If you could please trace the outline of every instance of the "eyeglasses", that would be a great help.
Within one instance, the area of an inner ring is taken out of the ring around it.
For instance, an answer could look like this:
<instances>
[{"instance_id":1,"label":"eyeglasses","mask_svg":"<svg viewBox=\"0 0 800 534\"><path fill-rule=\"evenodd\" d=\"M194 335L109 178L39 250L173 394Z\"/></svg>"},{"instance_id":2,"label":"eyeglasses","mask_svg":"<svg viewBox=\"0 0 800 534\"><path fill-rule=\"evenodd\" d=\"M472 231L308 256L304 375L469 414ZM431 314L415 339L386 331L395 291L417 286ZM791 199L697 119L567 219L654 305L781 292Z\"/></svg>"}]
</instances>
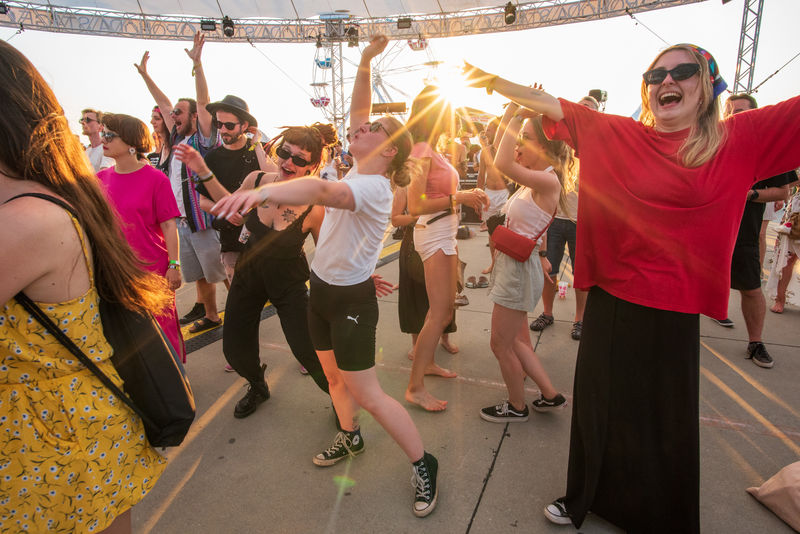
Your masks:
<instances>
[{"instance_id":1,"label":"eyeglasses","mask_svg":"<svg viewBox=\"0 0 800 534\"><path fill-rule=\"evenodd\" d=\"M115 138L119 137L119 134L109 131L103 131L99 133L101 137L104 141L109 142L113 140Z\"/></svg>"},{"instance_id":2,"label":"eyeglasses","mask_svg":"<svg viewBox=\"0 0 800 534\"><path fill-rule=\"evenodd\" d=\"M301 167L309 166L311 162L310 162L300 156L292 155L291 152L284 148L282 144L275 149L276 155L280 158L286 160L291 159L295 166Z\"/></svg>"},{"instance_id":3,"label":"eyeglasses","mask_svg":"<svg viewBox=\"0 0 800 534\"><path fill-rule=\"evenodd\" d=\"M227 122L215 121L214 124L218 129L224 128L230 131L234 130L236 126L241 124L243 123L237 122Z\"/></svg>"},{"instance_id":4,"label":"eyeglasses","mask_svg":"<svg viewBox=\"0 0 800 534\"><path fill-rule=\"evenodd\" d=\"M81 123L89 123L93 121L96 122L100 122L95 119L94 119L87 117L81 117L78 122Z\"/></svg>"},{"instance_id":5,"label":"eyeglasses","mask_svg":"<svg viewBox=\"0 0 800 534\"><path fill-rule=\"evenodd\" d=\"M663 67L650 70L643 74L644 81L648 85L661 84L666 78L668 73L674 81L680 81L685 80L697 74L700 70L700 65L696 63L684 63L678 65L672 69L668 70Z\"/></svg>"}]
</instances>

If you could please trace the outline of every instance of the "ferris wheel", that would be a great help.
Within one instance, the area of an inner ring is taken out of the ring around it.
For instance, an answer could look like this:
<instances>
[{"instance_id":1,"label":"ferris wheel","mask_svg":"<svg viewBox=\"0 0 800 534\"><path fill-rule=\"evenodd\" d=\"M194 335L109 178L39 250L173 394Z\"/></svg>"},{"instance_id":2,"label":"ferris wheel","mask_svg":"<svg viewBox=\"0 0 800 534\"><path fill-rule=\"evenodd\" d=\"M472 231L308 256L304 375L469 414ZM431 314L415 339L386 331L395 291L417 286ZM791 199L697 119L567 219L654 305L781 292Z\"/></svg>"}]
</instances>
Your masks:
<instances>
[{"instance_id":1,"label":"ferris wheel","mask_svg":"<svg viewBox=\"0 0 800 534\"><path fill-rule=\"evenodd\" d=\"M413 99L415 89L421 89L423 84L435 78L437 67L442 63L436 60L427 40L421 37L417 39L392 41L384 52L372 62L373 111L384 113L406 113L406 102ZM314 96L310 98L310 104L319 109L326 120L333 124L343 139L349 117L350 99L361 52L367 43L350 44L345 47L341 41L324 43L319 37L312 69L312 87ZM400 87L411 88L405 90Z\"/></svg>"}]
</instances>

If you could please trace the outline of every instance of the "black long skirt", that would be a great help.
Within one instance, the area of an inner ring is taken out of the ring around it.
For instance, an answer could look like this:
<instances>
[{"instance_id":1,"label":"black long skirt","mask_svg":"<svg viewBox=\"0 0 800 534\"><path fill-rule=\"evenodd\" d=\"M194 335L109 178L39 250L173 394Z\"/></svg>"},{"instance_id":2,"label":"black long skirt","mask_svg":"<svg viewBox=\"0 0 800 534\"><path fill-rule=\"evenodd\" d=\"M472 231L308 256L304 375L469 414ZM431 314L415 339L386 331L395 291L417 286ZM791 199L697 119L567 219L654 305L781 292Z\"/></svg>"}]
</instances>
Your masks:
<instances>
[{"instance_id":1,"label":"black long skirt","mask_svg":"<svg viewBox=\"0 0 800 534\"><path fill-rule=\"evenodd\" d=\"M698 533L699 527L699 316L650 308L626 302L595 286L589 293L576 369L569 458L566 507L578 529L589 510L630 533Z\"/></svg>"},{"instance_id":2,"label":"black long skirt","mask_svg":"<svg viewBox=\"0 0 800 534\"><path fill-rule=\"evenodd\" d=\"M418 334L422 328L429 306L429 302L425 284L414 280L408 273L405 260L409 249L414 249L413 234L413 225L404 228L404 234L401 244L399 259L399 282L398 313L400 328L403 333ZM454 311L452 320L443 333L451 333L457 330Z\"/></svg>"}]
</instances>

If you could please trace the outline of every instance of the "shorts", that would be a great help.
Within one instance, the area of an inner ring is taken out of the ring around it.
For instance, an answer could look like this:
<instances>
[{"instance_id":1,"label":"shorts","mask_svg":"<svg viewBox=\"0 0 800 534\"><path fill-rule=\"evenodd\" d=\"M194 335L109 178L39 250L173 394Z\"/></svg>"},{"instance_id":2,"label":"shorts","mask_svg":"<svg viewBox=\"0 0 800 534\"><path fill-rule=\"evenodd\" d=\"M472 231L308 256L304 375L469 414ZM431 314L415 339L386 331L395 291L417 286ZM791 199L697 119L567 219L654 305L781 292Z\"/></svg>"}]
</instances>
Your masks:
<instances>
[{"instance_id":1,"label":"shorts","mask_svg":"<svg viewBox=\"0 0 800 534\"><path fill-rule=\"evenodd\" d=\"M509 197L508 189L504 188L499 190L487 189L484 190L490 202L488 207L483 212L483 216L484 220L491 216L499 213Z\"/></svg>"},{"instance_id":2,"label":"shorts","mask_svg":"<svg viewBox=\"0 0 800 534\"><path fill-rule=\"evenodd\" d=\"M764 212L762 219L764 221L771 221L776 220L777 213L775 209L775 202L766 202Z\"/></svg>"},{"instance_id":3,"label":"shorts","mask_svg":"<svg viewBox=\"0 0 800 534\"><path fill-rule=\"evenodd\" d=\"M761 285L761 271L759 251L758 245L748 247L735 247L733 253L731 268L731 288L738 290L747 290L760 289Z\"/></svg>"},{"instance_id":4,"label":"shorts","mask_svg":"<svg viewBox=\"0 0 800 534\"><path fill-rule=\"evenodd\" d=\"M233 282L232 281L237 263L241 253L237 251L230 251L226 252L220 252L220 261L223 267L229 284Z\"/></svg>"},{"instance_id":5,"label":"shorts","mask_svg":"<svg viewBox=\"0 0 800 534\"><path fill-rule=\"evenodd\" d=\"M451 214L435 221L431 225L426 225L425 221L437 216L438 213L420 217L417 224L414 229L414 240L415 248L423 261L434 255L438 250L442 250L445 255L454 255L457 253L456 248L456 235L458 227L458 218L455 214Z\"/></svg>"},{"instance_id":6,"label":"shorts","mask_svg":"<svg viewBox=\"0 0 800 534\"><path fill-rule=\"evenodd\" d=\"M493 302L510 309L524 311L530 313L534 311L541 295L544 283L544 275L538 254L539 246L537 245L529 258L524 262L519 262L505 254L498 251L495 257L495 265L491 273L489 297Z\"/></svg>"},{"instance_id":7,"label":"shorts","mask_svg":"<svg viewBox=\"0 0 800 534\"><path fill-rule=\"evenodd\" d=\"M197 232L192 232L185 218L178 218L181 269L184 281L188 283L204 278L208 283L216 283L226 279L225 271L220 261L220 244L216 230L210 228Z\"/></svg>"},{"instance_id":8,"label":"shorts","mask_svg":"<svg viewBox=\"0 0 800 534\"><path fill-rule=\"evenodd\" d=\"M547 232L547 258L551 265L550 275L557 275L563 258L565 243L568 247L570 260L574 269L574 264L576 241L576 223L568 219L555 218L552 223Z\"/></svg>"},{"instance_id":9,"label":"shorts","mask_svg":"<svg viewBox=\"0 0 800 534\"><path fill-rule=\"evenodd\" d=\"M346 371L360 371L372 368L375 364L376 329L379 315L374 283L371 277L358 284L347 286L329 285L312 272L310 276L310 295L308 311L308 325L312 342L316 351L333 350L338 369Z\"/></svg>"}]
</instances>

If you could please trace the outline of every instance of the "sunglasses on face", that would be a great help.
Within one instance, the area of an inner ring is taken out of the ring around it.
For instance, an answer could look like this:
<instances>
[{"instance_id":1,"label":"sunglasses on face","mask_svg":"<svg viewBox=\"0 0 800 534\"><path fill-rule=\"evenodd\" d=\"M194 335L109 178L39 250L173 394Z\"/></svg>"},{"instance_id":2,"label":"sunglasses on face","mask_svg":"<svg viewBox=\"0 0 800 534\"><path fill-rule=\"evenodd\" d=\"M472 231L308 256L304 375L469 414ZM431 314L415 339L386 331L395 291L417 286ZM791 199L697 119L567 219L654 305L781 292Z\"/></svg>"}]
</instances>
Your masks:
<instances>
[{"instance_id":1,"label":"sunglasses on face","mask_svg":"<svg viewBox=\"0 0 800 534\"><path fill-rule=\"evenodd\" d=\"M382 123L378 121L373 122L369 122L365 123L362 127L367 126L370 132L375 133L382 129L388 137L392 136Z\"/></svg>"},{"instance_id":2,"label":"sunglasses on face","mask_svg":"<svg viewBox=\"0 0 800 534\"><path fill-rule=\"evenodd\" d=\"M291 152L284 148L282 144L275 149L276 154L280 159L287 160L291 159L294 165L300 167L304 167L310 165L310 162L300 156L292 155Z\"/></svg>"},{"instance_id":3,"label":"sunglasses on face","mask_svg":"<svg viewBox=\"0 0 800 534\"><path fill-rule=\"evenodd\" d=\"M109 131L101 131L100 134L101 138L107 142L111 141L115 138L119 137L119 134Z\"/></svg>"},{"instance_id":4,"label":"sunglasses on face","mask_svg":"<svg viewBox=\"0 0 800 534\"><path fill-rule=\"evenodd\" d=\"M83 117L79 119L79 123L89 123L93 121L95 122L99 122L95 119L94 119L87 117Z\"/></svg>"},{"instance_id":5,"label":"sunglasses on face","mask_svg":"<svg viewBox=\"0 0 800 534\"><path fill-rule=\"evenodd\" d=\"M684 63L678 65L672 69L668 70L663 67L650 70L643 74L643 79L647 85L661 84L669 74L674 81L680 81L685 80L697 74L700 70L700 65L696 63Z\"/></svg>"},{"instance_id":6,"label":"sunglasses on face","mask_svg":"<svg viewBox=\"0 0 800 534\"><path fill-rule=\"evenodd\" d=\"M175 117L179 116L184 113L183 112L181 109L177 108L174 109L170 111L170 115L175 116Z\"/></svg>"},{"instance_id":7,"label":"sunglasses on face","mask_svg":"<svg viewBox=\"0 0 800 534\"><path fill-rule=\"evenodd\" d=\"M236 126L242 124L239 122L227 122L215 121L214 123L216 127L216 128L220 129L224 127L226 129L230 131L234 130Z\"/></svg>"}]
</instances>

